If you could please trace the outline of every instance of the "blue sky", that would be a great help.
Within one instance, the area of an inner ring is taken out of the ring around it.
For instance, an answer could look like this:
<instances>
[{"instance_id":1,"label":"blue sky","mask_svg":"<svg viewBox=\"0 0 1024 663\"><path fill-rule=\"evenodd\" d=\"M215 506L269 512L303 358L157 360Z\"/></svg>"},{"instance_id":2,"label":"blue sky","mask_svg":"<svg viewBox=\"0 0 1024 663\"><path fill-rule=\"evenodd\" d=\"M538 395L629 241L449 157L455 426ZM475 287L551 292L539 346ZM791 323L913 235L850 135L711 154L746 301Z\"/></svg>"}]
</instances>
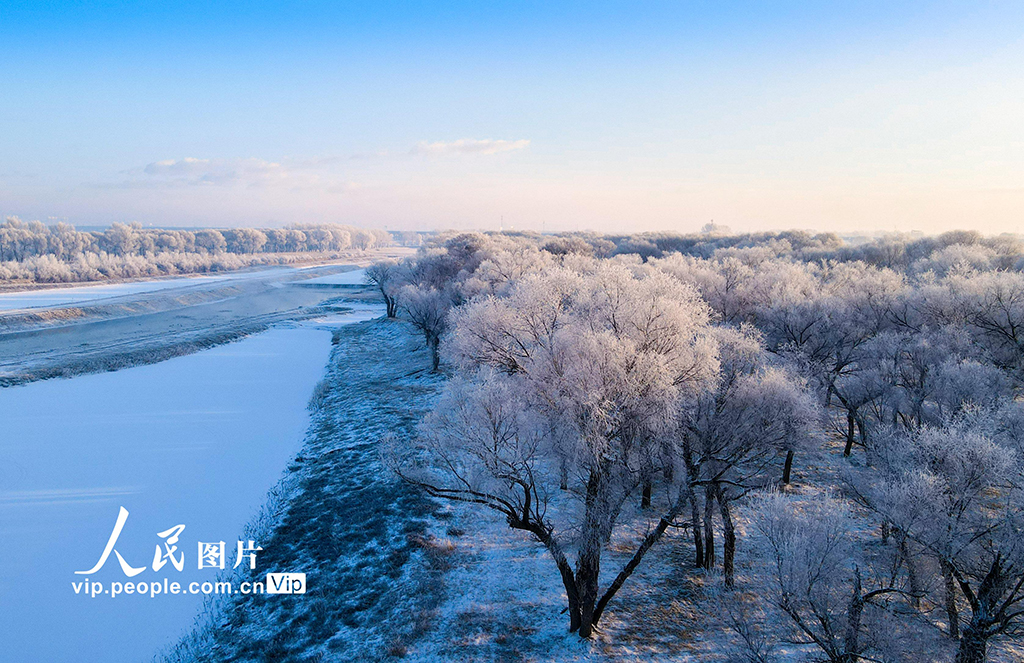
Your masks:
<instances>
[{"instance_id":1,"label":"blue sky","mask_svg":"<svg viewBox=\"0 0 1024 663\"><path fill-rule=\"evenodd\" d=\"M333 221L399 229L516 227L537 229L694 230L711 219L739 230L797 227L838 230L978 228L988 232L1023 231L1024 189L1024 6L1020 3L827 2L521 3L6 2L0 4L0 214L89 225L131 220L158 225L282 225L292 222Z\"/></svg>"}]
</instances>

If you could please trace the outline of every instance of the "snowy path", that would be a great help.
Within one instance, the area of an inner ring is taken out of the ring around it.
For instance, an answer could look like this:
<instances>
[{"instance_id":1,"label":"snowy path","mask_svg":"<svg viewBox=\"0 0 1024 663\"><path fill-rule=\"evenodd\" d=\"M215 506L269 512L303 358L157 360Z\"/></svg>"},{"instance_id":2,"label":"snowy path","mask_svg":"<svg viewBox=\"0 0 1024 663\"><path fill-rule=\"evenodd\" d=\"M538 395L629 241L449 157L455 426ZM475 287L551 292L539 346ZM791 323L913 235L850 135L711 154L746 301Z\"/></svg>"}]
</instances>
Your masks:
<instances>
[{"instance_id":1,"label":"snowy path","mask_svg":"<svg viewBox=\"0 0 1024 663\"><path fill-rule=\"evenodd\" d=\"M131 513L115 548L133 566L151 566L158 533L184 523L179 546L185 557L184 571L178 572L169 564L158 572L148 569L132 580L214 580L214 572L197 569L197 541L227 541L228 567L234 562L234 545L297 449L308 421L305 404L322 372L330 347L330 334L322 330L341 321L334 318L270 331L239 342L159 363L108 373L41 382L0 390L0 573L0 612L3 616L5 639L0 661L147 661L159 647L171 643L191 624L202 601L202 596L76 596L71 585L87 577L73 572L88 569L98 560L122 505ZM104 567L89 579L127 582L113 554ZM364 308L344 321L354 322L381 313L378 307Z\"/></svg>"}]
</instances>

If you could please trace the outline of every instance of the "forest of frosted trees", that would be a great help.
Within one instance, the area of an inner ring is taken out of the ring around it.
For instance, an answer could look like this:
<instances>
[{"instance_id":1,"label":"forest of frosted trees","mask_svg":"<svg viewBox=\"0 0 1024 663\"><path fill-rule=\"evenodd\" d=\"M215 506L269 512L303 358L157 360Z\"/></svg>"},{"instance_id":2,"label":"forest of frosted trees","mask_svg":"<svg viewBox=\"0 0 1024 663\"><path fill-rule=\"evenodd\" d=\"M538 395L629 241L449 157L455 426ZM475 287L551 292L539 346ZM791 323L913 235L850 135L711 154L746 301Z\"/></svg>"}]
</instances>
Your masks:
<instances>
[{"instance_id":1,"label":"forest of frosted trees","mask_svg":"<svg viewBox=\"0 0 1024 663\"><path fill-rule=\"evenodd\" d=\"M395 239L386 231L337 225L296 225L283 229L234 228L226 229L154 229L135 224L114 223L104 231L83 231L65 223L47 225L37 221L25 222L10 216L0 227L0 281L25 281L43 283L56 283L221 271L262 264L283 264L296 260L299 254L314 253L328 255L350 250L358 251L392 245ZM403 233L399 240L414 247L419 243L419 233Z\"/></svg>"},{"instance_id":2,"label":"forest of frosted trees","mask_svg":"<svg viewBox=\"0 0 1024 663\"><path fill-rule=\"evenodd\" d=\"M509 527L548 551L551 573L564 589L566 629L590 637L644 558L665 545L683 546L678 557L707 581L701 608L726 628L731 659L858 661L953 661L1020 660L1024 622L1024 247L1019 237L956 232L933 237L890 236L853 244L830 234L784 233L726 236L710 228L701 234L622 236L453 233L436 237L405 262L380 262L367 273L385 297L389 315L410 321L432 351L433 369L447 375L443 393L413 440L389 439L387 458L398 475L436 497L499 513ZM623 566L609 568L607 551L619 528L640 518L650 523Z\"/></svg>"}]
</instances>

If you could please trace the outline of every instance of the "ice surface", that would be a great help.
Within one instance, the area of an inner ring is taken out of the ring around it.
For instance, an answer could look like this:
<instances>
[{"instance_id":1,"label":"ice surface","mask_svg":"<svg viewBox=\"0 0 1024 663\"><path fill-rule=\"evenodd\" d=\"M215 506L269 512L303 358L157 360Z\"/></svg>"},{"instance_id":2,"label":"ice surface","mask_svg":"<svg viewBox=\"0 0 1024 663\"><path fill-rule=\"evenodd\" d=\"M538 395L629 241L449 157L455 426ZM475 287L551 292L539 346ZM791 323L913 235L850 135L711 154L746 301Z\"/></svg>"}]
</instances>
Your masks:
<instances>
[{"instance_id":1,"label":"ice surface","mask_svg":"<svg viewBox=\"0 0 1024 663\"><path fill-rule=\"evenodd\" d=\"M177 288L205 285L237 280L263 278L269 276L300 276L303 272L333 265L327 264L316 264L299 267L284 267L278 266L247 271L205 275L172 277L161 279L112 284L76 285L47 289L0 293L0 311L4 311L28 308L45 308L70 305L80 305L107 299ZM365 269L360 269L312 279L303 283L340 283L363 284Z\"/></svg>"},{"instance_id":2,"label":"ice surface","mask_svg":"<svg viewBox=\"0 0 1024 663\"><path fill-rule=\"evenodd\" d=\"M365 282L365 268L324 276L303 281L303 283L313 284L336 285L363 285Z\"/></svg>"},{"instance_id":3,"label":"ice surface","mask_svg":"<svg viewBox=\"0 0 1024 663\"><path fill-rule=\"evenodd\" d=\"M0 293L0 310L12 310L26 308L36 308L78 304L116 297L157 291L172 288L207 283L214 283L232 278L227 275L212 275L161 279L157 280L110 284L75 286L38 290Z\"/></svg>"},{"instance_id":4,"label":"ice surface","mask_svg":"<svg viewBox=\"0 0 1024 663\"><path fill-rule=\"evenodd\" d=\"M330 335L319 327L277 329L229 345L151 365L63 380L53 380L0 390L0 548L0 610L4 623L5 641L0 653L1 661L148 661L159 647L174 641L192 622L202 601L201 595L89 597L74 594L70 584L88 578L109 582L126 580L114 556L93 576L73 575L94 565L111 533L120 505L131 513L116 548L132 566L151 566L159 532L185 523L178 548L185 552L185 571L180 573L167 565L157 573L149 569L131 580L214 580L213 571L196 569L197 541L226 541L229 549L229 567L235 559L232 550L244 524L255 514L291 456L299 449L307 421L305 405L329 355Z\"/></svg>"}]
</instances>

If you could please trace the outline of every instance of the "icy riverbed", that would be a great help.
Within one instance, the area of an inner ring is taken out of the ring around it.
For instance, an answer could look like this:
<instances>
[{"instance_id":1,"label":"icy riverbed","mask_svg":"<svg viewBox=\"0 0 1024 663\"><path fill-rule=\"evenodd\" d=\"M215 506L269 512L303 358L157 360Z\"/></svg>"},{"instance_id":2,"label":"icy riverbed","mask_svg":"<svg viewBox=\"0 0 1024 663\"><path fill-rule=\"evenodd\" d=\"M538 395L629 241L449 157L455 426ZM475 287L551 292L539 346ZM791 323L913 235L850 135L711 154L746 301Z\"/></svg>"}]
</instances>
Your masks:
<instances>
[{"instance_id":1,"label":"icy riverbed","mask_svg":"<svg viewBox=\"0 0 1024 663\"><path fill-rule=\"evenodd\" d=\"M82 304L104 299L135 294L139 294L200 283L211 283L224 280L226 276L204 276L194 277L122 283L65 287L0 293L0 310L11 310L48 307L76 304Z\"/></svg>"},{"instance_id":2,"label":"icy riverbed","mask_svg":"<svg viewBox=\"0 0 1024 663\"><path fill-rule=\"evenodd\" d=\"M91 304L109 299L155 292L171 289L179 289L272 277L287 278L302 278L303 274L334 265L306 265L301 267L276 266L228 273L179 276L122 283L78 285L53 288L0 293L0 311L46 308L61 306ZM362 283L365 270L344 273L355 276L332 275L324 278L343 278L341 282L357 284Z\"/></svg>"},{"instance_id":3,"label":"icy riverbed","mask_svg":"<svg viewBox=\"0 0 1024 663\"><path fill-rule=\"evenodd\" d=\"M72 585L85 579L103 582L106 589L112 581L181 582L215 580L215 571L197 569L197 542L226 542L226 567L234 565L237 540L300 445L308 419L305 406L329 355L330 335L323 326L366 319L381 312L365 308L350 316L270 331L229 345L151 365L63 380L51 380L0 390L0 585L0 612L3 616L5 639L0 661L143 661L190 626L203 601L202 595L90 597L75 593ZM73 573L91 569L101 555L122 505L130 514L115 548L132 567L148 567L133 579L126 578L112 552L103 568L90 577ZM175 556L184 553L184 570L179 572L169 562L154 572L154 548L166 541L157 535L183 523Z\"/></svg>"},{"instance_id":4,"label":"icy riverbed","mask_svg":"<svg viewBox=\"0 0 1024 663\"><path fill-rule=\"evenodd\" d=\"M304 282L308 284L325 285L361 285L365 283L366 273L366 269L362 268L354 270L310 279Z\"/></svg>"}]
</instances>

